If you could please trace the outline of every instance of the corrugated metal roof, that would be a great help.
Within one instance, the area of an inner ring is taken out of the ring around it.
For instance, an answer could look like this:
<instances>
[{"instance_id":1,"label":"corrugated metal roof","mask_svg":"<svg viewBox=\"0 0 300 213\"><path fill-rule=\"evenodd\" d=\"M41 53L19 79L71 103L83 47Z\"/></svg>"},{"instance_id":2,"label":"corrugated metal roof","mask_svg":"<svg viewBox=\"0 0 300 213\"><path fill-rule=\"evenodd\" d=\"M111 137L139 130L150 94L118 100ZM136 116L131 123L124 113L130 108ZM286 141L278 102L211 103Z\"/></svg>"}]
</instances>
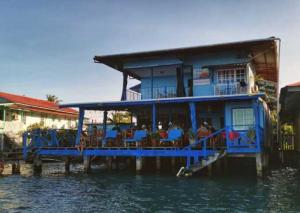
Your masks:
<instances>
[{"instance_id":1,"label":"corrugated metal roof","mask_svg":"<svg viewBox=\"0 0 300 213\"><path fill-rule=\"evenodd\" d=\"M35 108L39 113L41 109L44 112L52 113L53 112L58 113L61 115L77 115L78 111L75 110L70 108L61 109L58 104L48 101L29 97L12 94L3 92L0 92L0 98L2 98L8 101L9 102L24 106L25 107L29 107L31 111L36 111L34 110Z\"/></svg>"}]
</instances>

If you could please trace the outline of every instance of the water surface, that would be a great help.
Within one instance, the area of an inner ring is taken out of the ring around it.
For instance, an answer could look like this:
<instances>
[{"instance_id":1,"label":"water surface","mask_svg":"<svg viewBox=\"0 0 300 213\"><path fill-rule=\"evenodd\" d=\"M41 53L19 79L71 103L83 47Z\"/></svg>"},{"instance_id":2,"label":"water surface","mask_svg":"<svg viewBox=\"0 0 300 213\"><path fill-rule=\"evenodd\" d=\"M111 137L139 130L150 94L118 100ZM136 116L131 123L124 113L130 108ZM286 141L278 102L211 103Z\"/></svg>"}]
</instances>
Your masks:
<instances>
[{"instance_id":1,"label":"water surface","mask_svg":"<svg viewBox=\"0 0 300 213\"><path fill-rule=\"evenodd\" d=\"M263 179L258 179L254 176L229 175L210 178L206 177L177 178L172 174L157 174L136 175L132 173L120 172L97 171L88 175L81 172L75 172L65 175L61 166L52 165L40 176L33 176L29 170L22 171L22 175L11 175L0 178L0 212L119 212L300 212L300 173L298 169L286 168L273 170Z\"/></svg>"}]
</instances>

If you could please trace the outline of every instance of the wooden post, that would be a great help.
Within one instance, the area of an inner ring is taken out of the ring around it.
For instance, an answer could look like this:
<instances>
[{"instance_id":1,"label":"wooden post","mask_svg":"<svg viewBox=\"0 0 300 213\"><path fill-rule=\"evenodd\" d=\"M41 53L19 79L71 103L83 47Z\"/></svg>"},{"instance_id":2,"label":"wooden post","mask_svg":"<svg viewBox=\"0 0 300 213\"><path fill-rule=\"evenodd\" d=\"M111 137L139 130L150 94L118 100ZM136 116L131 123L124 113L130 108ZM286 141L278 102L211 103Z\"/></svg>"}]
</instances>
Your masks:
<instances>
[{"instance_id":1,"label":"wooden post","mask_svg":"<svg viewBox=\"0 0 300 213\"><path fill-rule=\"evenodd\" d=\"M142 170L142 157L136 157L136 171L139 172Z\"/></svg>"},{"instance_id":2,"label":"wooden post","mask_svg":"<svg viewBox=\"0 0 300 213\"><path fill-rule=\"evenodd\" d=\"M106 157L106 159L107 169L111 170L112 168L112 157Z\"/></svg>"},{"instance_id":3,"label":"wooden post","mask_svg":"<svg viewBox=\"0 0 300 213\"><path fill-rule=\"evenodd\" d=\"M12 163L12 174L20 174L20 165L19 161Z\"/></svg>"},{"instance_id":4,"label":"wooden post","mask_svg":"<svg viewBox=\"0 0 300 213\"><path fill-rule=\"evenodd\" d=\"M117 157L115 156L113 156L112 161L112 169L115 170L117 169Z\"/></svg>"},{"instance_id":5,"label":"wooden post","mask_svg":"<svg viewBox=\"0 0 300 213\"><path fill-rule=\"evenodd\" d=\"M65 160L65 172L68 173L70 172L70 157L66 157Z\"/></svg>"},{"instance_id":6,"label":"wooden post","mask_svg":"<svg viewBox=\"0 0 300 213\"><path fill-rule=\"evenodd\" d=\"M42 161L39 156L36 156L33 161L33 173L36 174L41 174L42 170Z\"/></svg>"},{"instance_id":7,"label":"wooden post","mask_svg":"<svg viewBox=\"0 0 300 213\"><path fill-rule=\"evenodd\" d=\"M263 171L262 159L262 155L261 153L257 153L256 156L256 172L258 177L262 177Z\"/></svg>"},{"instance_id":8,"label":"wooden post","mask_svg":"<svg viewBox=\"0 0 300 213\"><path fill-rule=\"evenodd\" d=\"M171 161L172 170L175 169L176 163L176 159L177 158L173 157L172 156Z\"/></svg>"},{"instance_id":9,"label":"wooden post","mask_svg":"<svg viewBox=\"0 0 300 213\"><path fill-rule=\"evenodd\" d=\"M84 162L83 161L84 165L84 171L85 173L89 173L91 170L91 165L90 156L84 156L84 160L83 158Z\"/></svg>"},{"instance_id":10,"label":"wooden post","mask_svg":"<svg viewBox=\"0 0 300 213\"><path fill-rule=\"evenodd\" d=\"M156 159L156 169L159 171L161 168L161 161L159 156L157 156Z\"/></svg>"}]
</instances>

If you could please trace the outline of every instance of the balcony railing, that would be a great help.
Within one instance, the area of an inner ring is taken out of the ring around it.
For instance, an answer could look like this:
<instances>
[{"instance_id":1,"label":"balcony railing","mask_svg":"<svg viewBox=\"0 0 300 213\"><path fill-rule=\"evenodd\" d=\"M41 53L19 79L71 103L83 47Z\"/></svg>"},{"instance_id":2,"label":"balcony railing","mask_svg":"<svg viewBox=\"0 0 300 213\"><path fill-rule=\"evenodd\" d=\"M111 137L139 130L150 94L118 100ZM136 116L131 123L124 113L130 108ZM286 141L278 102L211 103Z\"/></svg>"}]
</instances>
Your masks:
<instances>
[{"instance_id":1,"label":"balcony railing","mask_svg":"<svg viewBox=\"0 0 300 213\"><path fill-rule=\"evenodd\" d=\"M214 94L217 95L227 95L242 94L246 94L248 90L248 86L243 86L245 87L240 86L240 83L233 83L229 84L216 84L214 87Z\"/></svg>"},{"instance_id":2,"label":"balcony railing","mask_svg":"<svg viewBox=\"0 0 300 213\"><path fill-rule=\"evenodd\" d=\"M129 90L128 88L126 96L126 100L130 101L141 100L141 93L136 92L132 90Z\"/></svg>"},{"instance_id":3,"label":"balcony railing","mask_svg":"<svg viewBox=\"0 0 300 213\"><path fill-rule=\"evenodd\" d=\"M172 87L168 86L163 86L165 87L153 87L153 94L152 92L152 88L145 88L141 89L142 97L142 99L151 99L168 98L177 97L177 91L176 86ZM189 92L189 88L186 87L185 90L186 95L188 96Z\"/></svg>"},{"instance_id":4,"label":"balcony railing","mask_svg":"<svg viewBox=\"0 0 300 213\"><path fill-rule=\"evenodd\" d=\"M168 98L177 97L176 91L176 87L170 87L167 86L163 87L153 87L153 96L152 93L152 88L145 88L141 89L141 93L136 92L132 90L127 90L127 99L125 100L132 100L151 99ZM189 92L189 88L185 88L186 95L188 96Z\"/></svg>"}]
</instances>

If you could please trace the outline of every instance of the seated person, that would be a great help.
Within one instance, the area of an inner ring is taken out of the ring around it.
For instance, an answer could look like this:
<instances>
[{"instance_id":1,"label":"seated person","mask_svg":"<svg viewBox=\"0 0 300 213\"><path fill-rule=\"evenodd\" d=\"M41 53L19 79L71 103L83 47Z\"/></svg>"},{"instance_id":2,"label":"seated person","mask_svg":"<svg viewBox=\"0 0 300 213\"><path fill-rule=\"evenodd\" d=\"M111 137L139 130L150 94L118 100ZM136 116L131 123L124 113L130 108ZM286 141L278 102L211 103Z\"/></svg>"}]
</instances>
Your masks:
<instances>
[{"instance_id":1,"label":"seated person","mask_svg":"<svg viewBox=\"0 0 300 213\"><path fill-rule=\"evenodd\" d=\"M208 136L210 133L208 126L208 123L204 121L201 125L199 129L197 131L198 138L200 138L200 139Z\"/></svg>"}]
</instances>

